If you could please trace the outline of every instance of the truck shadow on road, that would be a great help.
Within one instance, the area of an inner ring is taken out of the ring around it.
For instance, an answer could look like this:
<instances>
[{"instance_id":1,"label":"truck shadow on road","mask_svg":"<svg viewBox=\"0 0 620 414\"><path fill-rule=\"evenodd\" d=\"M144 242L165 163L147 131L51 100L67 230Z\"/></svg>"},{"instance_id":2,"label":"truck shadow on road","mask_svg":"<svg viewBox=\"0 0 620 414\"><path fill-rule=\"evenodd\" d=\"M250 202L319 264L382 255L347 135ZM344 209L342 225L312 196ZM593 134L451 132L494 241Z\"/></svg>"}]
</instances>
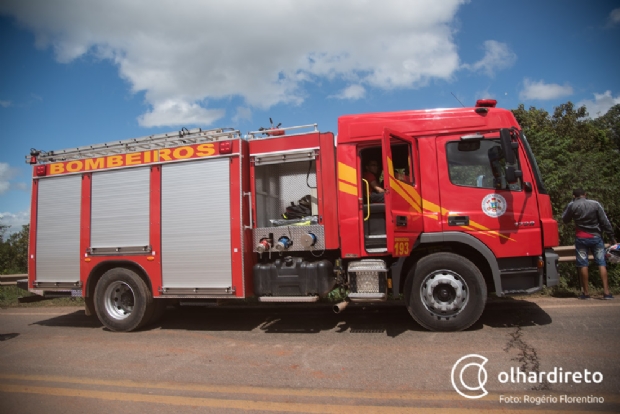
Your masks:
<instances>
[{"instance_id":1,"label":"truck shadow on road","mask_svg":"<svg viewBox=\"0 0 620 414\"><path fill-rule=\"evenodd\" d=\"M157 329L201 331L252 331L258 329L266 333L284 333L315 334L320 332L382 334L393 338L407 331L428 332L414 321L402 303L395 302L376 305L351 305L341 314L333 314L330 304L321 304L311 307L282 305L276 306L225 306L209 308L199 307L169 307L161 322L148 326L143 330ZM485 327L504 328L544 325L552 323L551 317L535 303L523 300L505 299L490 301L481 317L469 330L479 330ZM71 326L87 328L102 328L101 324L96 317L89 317L82 310L34 323L44 326Z\"/></svg>"},{"instance_id":2,"label":"truck shadow on road","mask_svg":"<svg viewBox=\"0 0 620 414\"><path fill-rule=\"evenodd\" d=\"M0 342L1 342L15 338L19 336L21 334L17 333L11 333L7 334L0 334Z\"/></svg>"}]
</instances>

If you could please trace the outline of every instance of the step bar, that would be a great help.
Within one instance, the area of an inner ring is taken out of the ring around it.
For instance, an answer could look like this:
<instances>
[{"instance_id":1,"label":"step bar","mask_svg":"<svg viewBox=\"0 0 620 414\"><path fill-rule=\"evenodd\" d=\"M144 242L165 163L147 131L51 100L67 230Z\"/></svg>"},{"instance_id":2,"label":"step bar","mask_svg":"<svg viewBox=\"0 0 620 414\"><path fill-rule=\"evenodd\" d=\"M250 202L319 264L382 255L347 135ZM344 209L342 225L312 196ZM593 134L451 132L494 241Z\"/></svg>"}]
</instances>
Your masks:
<instances>
[{"instance_id":1,"label":"step bar","mask_svg":"<svg viewBox=\"0 0 620 414\"><path fill-rule=\"evenodd\" d=\"M316 302L320 299L318 295L316 296L266 296L258 297L258 302L275 303L307 303Z\"/></svg>"}]
</instances>

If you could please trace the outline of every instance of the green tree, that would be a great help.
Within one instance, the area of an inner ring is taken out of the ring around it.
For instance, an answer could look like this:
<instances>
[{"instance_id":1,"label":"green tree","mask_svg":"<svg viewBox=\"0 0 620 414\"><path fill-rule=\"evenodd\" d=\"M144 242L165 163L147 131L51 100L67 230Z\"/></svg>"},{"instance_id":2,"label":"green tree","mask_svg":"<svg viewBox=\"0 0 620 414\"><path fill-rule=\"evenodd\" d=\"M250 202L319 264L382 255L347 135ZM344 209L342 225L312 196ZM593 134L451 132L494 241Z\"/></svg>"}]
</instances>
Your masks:
<instances>
[{"instance_id":1,"label":"green tree","mask_svg":"<svg viewBox=\"0 0 620 414\"><path fill-rule=\"evenodd\" d=\"M6 274L5 270L8 269L10 257L11 257L10 250L10 245L3 239L8 229L8 226L0 223L0 274Z\"/></svg>"},{"instance_id":2,"label":"green tree","mask_svg":"<svg viewBox=\"0 0 620 414\"><path fill-rule=\"evenodd\" d=\"M27 272L28 256L29 225L24 225L20 231L12 234L5 238L8 226L0 224L0 274L18 274Z\"/></svg>"},{"instance_id":3,"label":"green tree","mask_svg":"<svg viewBox=\"0 0 620 414\"><path fill-rule=\"evenodd\" d=\"M576 108L569 102L557 107L552 115L541 109L530 107L527 111L522 104L513 112L529 141L536 157L546 186L552 202L554 215L560 224L560 245L571 245L574 240L574 227L562 225L561 215L566 205L572 198L572 188L581 187L587 192L589 197L597 200L602 204L614 226L617 239L620 234L620 166L618 162L618 153L613 147L609 130L602 127L600 122L591 120L588 115L585 107Z\"/></svg>"},{"instance_id":4,"label":"green tree","mask_svg":"<svg viewBox=\"0 0 620 414\"><path fill-rule=\"evenodd\" d=\"M614 145L616 150L620 151L620 103L611 108L606 114L598 118L594 121L595 125L606 133L610 141Z\"/></svg>"},{"instance_id":5,"label":"green tree","mask_svg":"<svg viewBox=\"0 0 620 414\"><path fill-rule=\"evenodd\" d=\"M522 104L513 111L527 138L537 159L544 183L551 199L554 216L559 223L560 245L572 245L574 241L574 226L562 224L561 216L567 204L572 198L572 188L581 187L588 193L588 197L599 201L603 206L614 228L616 239L620 239L620 168L619 157L620 105L616 105L606 114L595 120L589 118L585 107L576 108L569 102L556 107L552 115L542 109L531 107L526 110ZM561 266L562 285L577 289L579 285L573 265ZM610 286L616 288L620 285L620 266L611 265L608 270ZM599 284L597 268L593 266L591 272L593 284Z\"/></svg>"}]
</instances>

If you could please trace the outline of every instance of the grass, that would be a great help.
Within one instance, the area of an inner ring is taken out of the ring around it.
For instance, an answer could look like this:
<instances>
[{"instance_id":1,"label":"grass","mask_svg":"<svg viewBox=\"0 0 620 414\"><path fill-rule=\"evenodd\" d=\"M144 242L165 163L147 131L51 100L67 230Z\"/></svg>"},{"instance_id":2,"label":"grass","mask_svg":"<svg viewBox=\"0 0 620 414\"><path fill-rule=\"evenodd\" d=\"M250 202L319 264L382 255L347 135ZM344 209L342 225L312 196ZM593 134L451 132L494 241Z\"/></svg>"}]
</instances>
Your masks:
<instances>
[{"instance_id":1,"label":"grass","mask_svg":"<svg viewBox=\"0 0 620 414\"><path fill-rule=\"evenodd\" d=\"M18 300L21 297L25 297L36 296L33 294L21 289L16 286L8 285L10 286L0 286L0 308L15 307L41 307L64 306L83 306L84 302L83 298L60 298L48 299L36 302L24 303L19 303Z\"/></svg>"}]
</instances>

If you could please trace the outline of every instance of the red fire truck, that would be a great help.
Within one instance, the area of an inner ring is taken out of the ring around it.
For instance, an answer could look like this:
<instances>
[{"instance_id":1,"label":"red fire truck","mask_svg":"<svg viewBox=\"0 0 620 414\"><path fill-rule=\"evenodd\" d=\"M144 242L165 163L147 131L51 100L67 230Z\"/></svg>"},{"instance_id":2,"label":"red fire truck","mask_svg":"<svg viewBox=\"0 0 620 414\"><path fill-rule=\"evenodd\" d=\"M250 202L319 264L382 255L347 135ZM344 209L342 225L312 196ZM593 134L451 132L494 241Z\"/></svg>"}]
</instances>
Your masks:
<instances>
[{"instance_id":1,"label":"red fire truck","mask_svg":"<svg viewBox=\"0 0 620 414\"><path fill-rule=\"evenodd\" d=\"M402 297L412 317L426 329L452 332L470 327L482 314L490 289L499 296L534 292L558 284L557 255L550 249L558 244L557 224L531 148L510 111L495 107L495 101L484 99L471 108L420 110L342 116L338 120L338 134L319 132L316 125L255 131L243 136L234 129L189 130L58 151L32 151L26 160L33 165L28 290L44 296L65 295L85 297L87 315L93 313L112 331L133 331L156 321L170 302L238 300L255 296L259 302L316 302L338 288L344 299L333 307L338 313L350 302L376 302ZM366 173L374 162L376 181Z\"/></svg>"}]
</instances>

